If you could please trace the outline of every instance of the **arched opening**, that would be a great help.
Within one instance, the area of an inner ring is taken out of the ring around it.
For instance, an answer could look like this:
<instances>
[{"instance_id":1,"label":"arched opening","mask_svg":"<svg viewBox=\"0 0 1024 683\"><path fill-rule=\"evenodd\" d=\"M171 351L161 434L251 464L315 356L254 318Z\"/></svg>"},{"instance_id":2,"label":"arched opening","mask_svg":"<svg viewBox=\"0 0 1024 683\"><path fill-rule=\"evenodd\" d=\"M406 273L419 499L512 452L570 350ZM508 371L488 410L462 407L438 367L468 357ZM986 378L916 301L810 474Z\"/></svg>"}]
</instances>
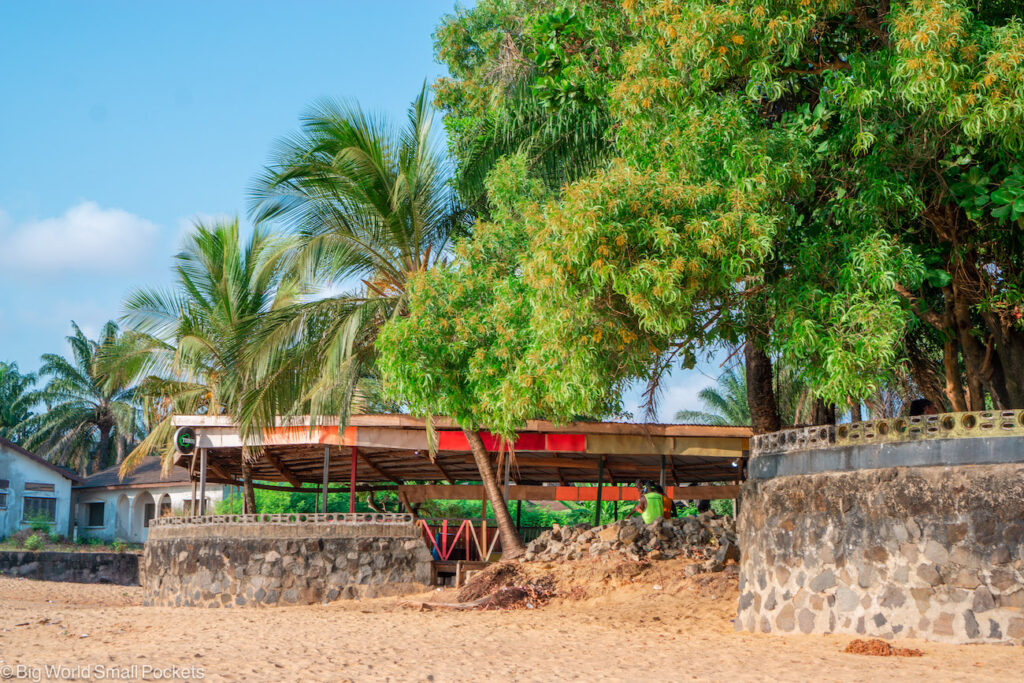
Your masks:
<instances>
[{"instance_id":1,"label":"arched opening","mask_svg":"<svg viewBox=\"0 0 1024 683\"><path fill-rule=\"evenodd\" d=\"M115 533L116 537L122 539L128 539L130 534L130 503L127 495L121 494L117 500L116 504Z\"/></svg>"},{"instance_id":2,"label":"arched opening","mask_svg":"<svg viewBox=\"0 0 1024 683\"><path fill-rule=\"evenodd\" d=\"M160 497L160 501L158 509L158 517L172 516L173 510L171 498L169 494L165 493Z\"/></svg>"},{"instance_id":3,"label":"arched opening","mask_svg":"<svg viewBox=\"0 0 1024 683\"><path fill-rule=\"evenodd\" d=\"M142 492L136 496L133 502L131 519L132 519L130 539L135 542L144 542L148 535L148 528L150 520L156 517L156 505L152 495L148 492Z\"/></svg>"}]
</instances>

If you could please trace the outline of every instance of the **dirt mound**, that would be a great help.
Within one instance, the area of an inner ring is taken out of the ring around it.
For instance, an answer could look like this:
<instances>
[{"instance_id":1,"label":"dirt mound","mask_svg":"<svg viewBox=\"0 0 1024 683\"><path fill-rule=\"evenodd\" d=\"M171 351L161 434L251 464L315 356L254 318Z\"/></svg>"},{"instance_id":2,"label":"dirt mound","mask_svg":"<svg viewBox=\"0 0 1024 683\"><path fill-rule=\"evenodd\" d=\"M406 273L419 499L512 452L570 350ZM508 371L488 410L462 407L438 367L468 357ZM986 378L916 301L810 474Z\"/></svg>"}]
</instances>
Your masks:
<instances>
[{"instance_id":1,"label":"dirt mound","mask_svg":"<svg viewBox=\"0 0 1024 683\"><path fill-rule=\"evenodd\" d=\"M730 562L738 562L740 557L734 520L706 513L699 516L657 520L649 525L634 517L598 527L586 525L563 527L557 525L528 544L523 562L568 561L607 556L628 558L637 562L646 559L659 560L684 558L696 561L689 566L690 575L703 572L719 572Z\"/></svg>"},{"instance_id":2,"label":"dirt mound","mask_svg":"<svg viewBox=\"0 0 1024 683\"><path fill-rule=\"evenodd\" d=\"M497 563L476 574L457 595L460 607L470 609L515 609L526 608L530 609L542 606L558 595L553 577L547 576L530 577L519 569L519 565L512 563Z\"/></svg>"},{"instance_id":3,"label":"dirt mound","mask_svg":"<svg viewBox=\"0 0 1024 683\"><path fill-rule=\"evenodd\" d=\"M843 652L851 654L855 654L880 656L920 657L924 654L921 650L906 648L897 648L882 640L878 639L857 639L850 642Z\"/></svg>"}]
</instances>

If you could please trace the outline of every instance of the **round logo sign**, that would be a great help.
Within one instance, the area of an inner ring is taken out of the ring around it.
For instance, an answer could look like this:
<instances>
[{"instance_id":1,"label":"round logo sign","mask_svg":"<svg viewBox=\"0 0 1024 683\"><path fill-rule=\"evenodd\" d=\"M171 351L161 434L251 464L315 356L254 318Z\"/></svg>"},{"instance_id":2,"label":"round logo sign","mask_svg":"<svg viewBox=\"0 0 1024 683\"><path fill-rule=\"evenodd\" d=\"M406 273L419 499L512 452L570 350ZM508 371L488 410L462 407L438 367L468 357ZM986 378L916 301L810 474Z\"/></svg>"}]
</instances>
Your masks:
<instances>
[{"instance_id":1,"label":"round logo sign","mask_svg":"<svg viewBox=\"0 0 1024 683\"><path fill-rule=\"evenodd\" d=\"M180 427L175 434L175 444L178 452L182 454L188 455L193 453L197 444L195 430L190 427Z\"/></svg>"}]
</instances>

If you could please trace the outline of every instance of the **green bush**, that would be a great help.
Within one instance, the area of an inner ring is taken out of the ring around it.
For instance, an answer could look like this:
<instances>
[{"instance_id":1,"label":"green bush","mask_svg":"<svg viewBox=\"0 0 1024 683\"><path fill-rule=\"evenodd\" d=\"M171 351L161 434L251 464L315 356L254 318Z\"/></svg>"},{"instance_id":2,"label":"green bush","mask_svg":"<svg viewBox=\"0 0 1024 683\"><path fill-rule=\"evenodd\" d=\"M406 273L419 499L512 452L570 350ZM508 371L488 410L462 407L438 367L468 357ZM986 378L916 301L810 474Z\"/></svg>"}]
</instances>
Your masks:
<instances>
[{"instance_id":1,"label":"green bush","mask_svg":"<svg viewBox=\"0 0 1024 683\"><path fill-rule=\"evenodd\" d=\"M34 531L45 532L49 533L52 524L45 516L37 515L28 518L29 527Z\"/></svg>"},{"instance_id":2,"label":"green bush","mask_svg":"<svg viewBox=\"0 0 1024 683\"><path fill-rule=\"evenodd\" d=\"M24 548L31 551L38 551L43 547L45 543L42 536L38 534L32 534L25 539L24 544Z\"/></svg>"},{"instance_id":3,"label":"green bush","mask_svg":"<svg viewBox=\"0 0 1024 683\"><path fill-rule=\"evenodd\" d=\"M110 545L111 549L116 552L122 553L126 549L127 545L123 540L119 539L115 539Z\"/></svg>"}]
</instances>

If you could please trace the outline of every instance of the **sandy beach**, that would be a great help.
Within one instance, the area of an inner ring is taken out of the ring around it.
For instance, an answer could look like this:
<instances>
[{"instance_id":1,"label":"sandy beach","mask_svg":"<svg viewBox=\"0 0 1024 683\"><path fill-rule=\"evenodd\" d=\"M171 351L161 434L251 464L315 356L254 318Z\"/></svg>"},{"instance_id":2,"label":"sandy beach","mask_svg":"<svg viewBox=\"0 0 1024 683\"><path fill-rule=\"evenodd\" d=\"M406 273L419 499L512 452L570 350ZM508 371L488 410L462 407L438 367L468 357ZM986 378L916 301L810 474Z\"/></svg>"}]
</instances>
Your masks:
<instances>
[{"instance_id":1,"label":"sandy beach","mask_svg":"<svg viewBox=\"0 0 1024 683\"><path fill-rule=\"evenodd\" d=\"M97 665L110 677L118 672L186 674L209 680L432 680L436 681L499 680L527 681L660 679L673 680L1018 680L1024 667L1024 648L1003 646L957 646L905 640L898 644L923 650L923 657L875 657L842 653L852 637L735 634L731 621L736 603L735 577L719 574L678 580L678 567L656 565L640 578L590 563L575 567L557 568L560 586L579 585L576 597L556 599L542 608L505 611L451 611L421 607L421 601L455 601L455 591L436 591L412 597L340 602L322 606L244 610L141 607L142 588L0 579L0 667L19 667L46 680L46 665L82 666L95 673Z\"/></svg>"}]
</instances>

